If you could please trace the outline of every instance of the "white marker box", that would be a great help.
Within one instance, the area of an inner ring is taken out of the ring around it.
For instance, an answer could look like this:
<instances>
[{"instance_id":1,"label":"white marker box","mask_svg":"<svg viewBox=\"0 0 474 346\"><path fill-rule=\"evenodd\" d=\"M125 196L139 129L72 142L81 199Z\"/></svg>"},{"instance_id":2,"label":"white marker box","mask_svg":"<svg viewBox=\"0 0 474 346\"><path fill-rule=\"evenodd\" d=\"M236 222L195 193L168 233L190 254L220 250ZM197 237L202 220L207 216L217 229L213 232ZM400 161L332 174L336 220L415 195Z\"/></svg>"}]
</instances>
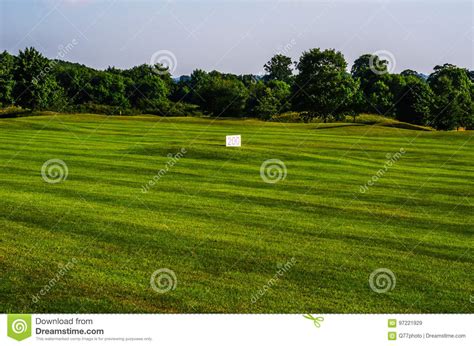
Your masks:
<instances>
[{"instance_id":1,"label":"white marker box","mask_svg":"<svg viewBox=\"0 0 474 346\"><path fill-rule=\"evenodd\" d=\"M241 135L228 135L230 136L226 136L226 147L241 147Z\"/></svg>"}]
</instances>

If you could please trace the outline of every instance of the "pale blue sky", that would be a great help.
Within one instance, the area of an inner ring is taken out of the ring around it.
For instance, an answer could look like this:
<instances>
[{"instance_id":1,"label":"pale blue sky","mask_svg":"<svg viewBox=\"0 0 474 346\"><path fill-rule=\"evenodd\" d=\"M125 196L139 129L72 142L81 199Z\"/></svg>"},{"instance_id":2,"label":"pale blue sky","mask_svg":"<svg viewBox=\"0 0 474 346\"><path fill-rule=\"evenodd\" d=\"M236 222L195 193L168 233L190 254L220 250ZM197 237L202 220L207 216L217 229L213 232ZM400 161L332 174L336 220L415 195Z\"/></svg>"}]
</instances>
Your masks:
<instances>
[{"instance_id":1,"label":"pale blue sky","mask_svg":"<svg viewBox=\"0 0 474 346\"><path fill-rule=\"evenodd\" d=\"M232 0L218 1L176 0L0 0L0 49L15 53L27 46L33 46L51 58L57 56L59 48L75 40L76 44L64 59L104 69L110 65L125 68L148 62L156 51L167 50L173 52L177 62L174 75L188 74L195 68L237 73L261 73L262 65L274 54L280 51L296 60L302 51L314 47L335 48L343 52L349 64L360 55L382 50L390 52L395 58L395 72L410 68L429 74L435 65L447 62L473 69L473 4L469 1L434 1L382 0L360 1L351 0L315 1L280 1L276 0L256 1Z\"/></svg>"}]
</instances>

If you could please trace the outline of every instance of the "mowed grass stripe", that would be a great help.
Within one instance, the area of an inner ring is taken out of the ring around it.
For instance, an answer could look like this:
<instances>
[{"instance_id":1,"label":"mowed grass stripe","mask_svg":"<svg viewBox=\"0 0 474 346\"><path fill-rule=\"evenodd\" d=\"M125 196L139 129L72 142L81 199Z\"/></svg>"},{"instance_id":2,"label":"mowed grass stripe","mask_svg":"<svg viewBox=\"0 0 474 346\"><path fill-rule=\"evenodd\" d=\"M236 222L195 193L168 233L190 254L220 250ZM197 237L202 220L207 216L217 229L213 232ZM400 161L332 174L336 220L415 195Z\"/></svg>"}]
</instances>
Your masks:
<instances>
[{"instance_id":1,"label":"mowed grass stripe","mask_svg":"<svg viewBox=\"0 0 474 346\"><path fill-rule=\"evenodd\" d=\"M1 215L0 268L4 274L0 286L0 306L2 311L57 312L294 312L314 311L335 312L469 312L469 275L473 260L472 221L473 150L470 132L452 133L422 132L383 127L262 123L254 120L220 120L188 118L120 117L59 115L0 120L0 159L3 164L0 174ZM374 269L389 267L397 277L397 287L387 294L377 294L370 289L367 278ZM165 267L174 270L178 278L178 288L160 296L150 288L149 279L154 270ZM68 164L69 178L58 184L47 184L41 178L41 165L50 158L60 158ZM260 177L260 164L271 157L283 160L288 170L286 179L276 184L265 184ZM31 299L57 272L59 264L65 264L76 255L79 264L35 304ZM386 156L397 152L404 147L407 152L363 195L358 190L385 164ZM254 304L250 298L274 276L279 267L293 257L296 265ZM169 161L167 155L177 153L183 147L188 152L144 194L140 190ZM243 148L224 148L225 134L243 134ZM30 141L23 151L16 152Z\"/></svg>"}]
</instances>

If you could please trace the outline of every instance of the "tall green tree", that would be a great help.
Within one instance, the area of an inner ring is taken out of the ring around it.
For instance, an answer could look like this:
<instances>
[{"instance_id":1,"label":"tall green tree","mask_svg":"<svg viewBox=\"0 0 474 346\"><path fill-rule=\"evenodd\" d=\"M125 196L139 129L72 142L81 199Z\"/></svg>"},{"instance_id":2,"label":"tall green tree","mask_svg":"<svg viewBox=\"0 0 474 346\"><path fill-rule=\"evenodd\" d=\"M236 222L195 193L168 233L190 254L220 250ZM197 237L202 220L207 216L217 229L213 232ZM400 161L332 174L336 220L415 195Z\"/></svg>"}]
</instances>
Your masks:
<instances>
[{"instance_id":1,"label":"tall green tree","mask_svg":"<svg viewBox=\"0 0 474 346\"><path fill-rule=\"evenodd\" d=\"M356 111L361 112L377 113L383 115L388 111L392 109L394 105L393 103L394 95L390 87L390 77L388 69L388 61L380 59L377 55L369 54L364 54L354 61L351 71L352 77L359 82L360 92L357 103L355 105Z\"/></svg>"},{"instance_id":2,"label":"tall green tree","mask_svg":"<svg viewBox=\"0 0 474 346\"><path fill-rule=\"evenodd\" d=\"M290 57L281 54L277 54L270 59L264 66L264 68L267 73L266 80L277 80L285 82L291 84L293 76L293 72L292 69L293 63Z\"/></svg>"},{"instance_id":3,"label":"tall green tree","mask_svg":"<svg viewBox=\"0 0 474 346\"><path fill-rule=\"evenodd\" d=\"M121 75L129 79L127 86L127 97L132 106L141 109L148 109L159 108L163 103L167 102L167 99L170 92L170 77L168 73L163 73L157 74L154 68L148 65L144 64L121 72Z\"/></svg>"},{"instance_id":4,"label":"tall green tree","mask_svg":"<svg viewBox=\"0 0 474 346\"><path fill-rule=\"evenodd\" d=\"M367 112L380 114L381 115L388 115L392 111L394 111L394 99L395 97L391 90L387 79L377 79L374 83L370 88L370 92L366 94L365 99L368 104Z\"/></svg>"},{"instance_id":5,"label":"tall green tree","mask_svg":"<svg viewBox=\"0 0 474 346\"><path fill-rule=\"evenodd\" d=\"M213 70L210 74L197 72L195 76L197 80L193 89L199 104L204 111L211 114L216 117L223 116L239 117L243 114L248 96L248 90L243 83L236 76L228 74L222 74Z\"/></svg>"},{"instance_id":6,"label":"tall green tree","mask_svg":"<svg viewBox=\"0 0 474 346\"><path fill-rule=\"evenodd\" d=\"M441 130L451 130L460 127L471 127L473 123L473 82L470 80L468 71L451 64L447 64L440 66L436 66L433 73L428 77L428 82L434 94L434 100L432 108L432 115L430 121L431 126Z\"/></svg>"},{"instance_id":7,"label":"tall green tree","mask_svg":"<svg viewBox=\"0 0 474 346\"><path fill-rule=\"evenodd\" d=\"M57 83L53 71L54 66L48 59L43 56L34 48L27 48L23 51L20 51L17 59L17 63L14 70L15 85L14 90L14 97L18 105L35 110L48 109L56 109L60 108L65 104L64 91Z\"/></svg>"},{"instance_id":8,"label":"tall green tree","mask_svg":"<svg viewBox=\"0 0 474 346\"><path fill-rule=\"evenodd\" d=\"M326 122L330 117L339 115L346 105L351 104L358 88L358 84L346 71L347 64L342 53L332 50L326 50L322 51L316 48L303 53L297 65L299 73L296 77L295 84L294 104L297 110L302 112L304 120L308 121L315 117L320 117Z\"/></svg>"},{"instance_id":9,"label":"tall green tree","mask_svg":"<svg viewBox=\"0 0 474 346\"><path fill-rule=\"evenodd\" d=\"M91 82L94 75L98 73L98 71L80 64L65 62L62 61L57 63L55 70L56 72L56 80L60 86L64 89L66 95L70 103L74 105L79 105L95 101L90 93L92 89Z\"/></svg>"},{"instance_id":10,"label":"tall green tree","mask_svg":"<svg viewBox=\"0 0 474 346\"><path fill-rule=\"evenodd\" d=\"M377 77L388 73L388 61L380 59L377 55L369 54L364 54L355 60L351 69L351 75L355 78L361 79L361 88L363 89L372 81L378 79Z\"/></svg>"},{"instance_id":11,"label":"tall green tree","mask_svg":"<svg viewBox=\"0 0 474 346\"><path fill-rule=\"evenodd\" d=\"M253 110L252 115L253 115L266 120L279 113L279 103L277 98L273 94L270 88L265 88L264 93L257 101L257 103Z\"/></svg>"},{"instance_id":12,"label":"tall green tree","mask_svg":"<svg viewBox=\"0 0 474 346\"><path fill-rule=\"evenodd\" d=\"M397 97L396 112L396 116L397 120L419 125L426 125L430 119L431 106L433 102L433 94L429 86L426 81L419 77L417 73L406 74L405 72L404 77L405 83L399 92L399 96Z\"/></svg>"},{"instance_id":13,"label":"tall green tree","mask_svg":"<svg viewBox=\"0 0 474 346\"><path fill-rule=\"evenodd\" d=\"M15 57L10 54L6 51L0 53L0 106L6 106L14 104L13 91L15 82L13 73L14 71Z\"/></svg>"},{"instance_id":14,"label":"tall green tree","mask_svg":"<svg viewBox=\"0 0 474 346\"><path fill-rule=\"evenodd\" d=\"M211 78L207 72L200 69L195 69L190 76L182 76L178 82L173 84L171 96L171 100L177 102L185 102L200 106L202 106L204 101L203 97L197 92L202 88L209 82Z\"/></svg>"},{"instance_id":15,"label":"tall green tree","mask_svg":"<svg viewBox=\"0 0 474 346\"><path fill-rule=\"evenodd\" d=\"M127 96L127 79L120 75L110 72L102 71L98 71L92 78L90 82L90 88L87 92L92 97L93 103L104 105L108 105L123 109L130 107L130 102Z\"/></svg>"},{"instance_id":16,"label":"tall green tree","mask_svg":"<svg viewBox=\"0 0 474 346\"><path fill-rule=\"evenodd\" d=\"M471 70L468 72L469 78L471 81L472 82L474 83L474 70Z\"/></svg>"},{"instance_id":17,"label":"tall green tree","mask_svg":"<svg viewBox=\"0 0 474 346\"><path fill-rule=\"evenodd\" d=\"M266 83L259 81L249 87L249 97L247 103L248 114L264 119L269 119L271 116L288 111L290 108L290 104L289 100L291 93L291 88L287 83L278 80L274 80Z\"/></svg>"}]
</instances>

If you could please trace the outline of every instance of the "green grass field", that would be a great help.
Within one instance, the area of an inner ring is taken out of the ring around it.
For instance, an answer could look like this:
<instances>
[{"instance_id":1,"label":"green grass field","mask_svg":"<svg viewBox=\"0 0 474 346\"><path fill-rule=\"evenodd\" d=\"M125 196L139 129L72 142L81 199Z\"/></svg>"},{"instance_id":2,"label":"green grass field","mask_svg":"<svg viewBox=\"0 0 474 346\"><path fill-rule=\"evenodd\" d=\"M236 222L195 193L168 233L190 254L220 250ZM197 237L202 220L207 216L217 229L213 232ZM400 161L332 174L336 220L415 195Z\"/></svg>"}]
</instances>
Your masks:
<instances>
[{"instance_id":1,"label":"green grass field","mask_svg":"<svg viewBox=\"0 0 474 346\"><path fill-rule=\"evenodd\" d=\"M0 274L0 312L239 312L243 313L362 312L471 312L473 288L474 159L473 132L426 132L391 127L348 124L292 124L266 123L253 120L217 120L193 118L111 117L88 115L51 115L0 120ZM43 164L49 159L62 159L68 167L67 179L54 184L46 183L41 174ZM380 268L390 269L396 277L396 285L386 293L376 293L369 285L369 274ZM260 166L267 159L281 159L286 167L286 178L273 184L265 183L260 175ZM177 282L175 289L162 294L152 289L150 283L151 274L161 268L168 268L176 274ZM360 190L386 163L388 154L399 153L402 147L406 152L363 194ZM142 189L167 163L183 147L187 152L143 194ZM242 148L225 148L225 135L242 134ZM280 276L281 268L293 259L294 264Z\"/></svg>"}]
</instances>

